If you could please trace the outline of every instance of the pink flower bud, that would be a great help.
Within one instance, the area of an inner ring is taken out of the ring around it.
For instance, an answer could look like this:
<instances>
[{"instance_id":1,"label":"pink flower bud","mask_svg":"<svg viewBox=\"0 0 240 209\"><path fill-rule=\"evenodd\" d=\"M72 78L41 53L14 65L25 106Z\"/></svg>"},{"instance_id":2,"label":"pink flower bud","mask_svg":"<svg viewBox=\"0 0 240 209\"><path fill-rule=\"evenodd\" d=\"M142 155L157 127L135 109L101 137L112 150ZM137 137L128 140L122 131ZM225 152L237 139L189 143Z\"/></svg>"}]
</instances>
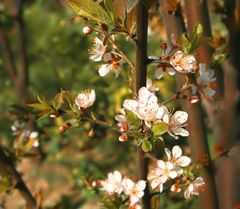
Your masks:
<instances>
[{"instance_id":1,"label":"pink flower bud","mask_svg":"<svg viewBox=\"0 0 240 209\"><path fill-rule=\"evenodd\" d=\"M93 29L90 27L87 26L82 29L84 30L82 30L85 35L88 35L92 33Z\"/></svg>"},{"instance_id":2,"label":"pink flower bud","mask_svg":"<svg viewBox=\"0 0 240 209\"><path fill-rule=\"evenodd\" d=\"M197 96L192 96L190 99L190 103L193 104L197 103L199 101L199 97Z\"/></svg>"},{"instance_id":3,"label":"pink flower bud","mask_svg":"<svg viewBox=\"0 0 240 209\"><path fill-rule=\"evenodd\" d=\"M119 140L120 142L124 142L128 141L128 137L127 134L121 134L123 135L119 136Z\"/></svg>"}]
</instances>

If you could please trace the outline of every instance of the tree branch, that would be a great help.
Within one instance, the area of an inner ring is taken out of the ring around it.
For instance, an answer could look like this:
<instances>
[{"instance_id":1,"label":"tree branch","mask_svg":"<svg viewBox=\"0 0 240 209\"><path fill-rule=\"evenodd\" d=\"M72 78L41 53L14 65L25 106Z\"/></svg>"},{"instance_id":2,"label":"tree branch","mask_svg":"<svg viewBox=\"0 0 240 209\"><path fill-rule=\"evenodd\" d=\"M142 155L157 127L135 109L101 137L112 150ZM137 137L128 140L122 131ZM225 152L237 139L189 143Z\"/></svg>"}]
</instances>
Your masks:
<instances>
[{"instance_id":1,"label":"tree branch","mask_svg":"<svg viewBox=\"0 0 240 209\"><path fill-rule=\"evenodd\" d=\"M136 10L136 31L137 39L136 43L137 47L136 52L136 91L138 91L141 87L146 86L147 66L148 61L147 52L147 41L148 33L147 35L148 27L148 12L147 1L145 0L139 0ZM141 148L142 147L138 147L138 155L139 175L139 179L146 180L147 180L148 166L148 159L144 157L144 153ZM144 192L143 203L143 209L151 209L151 201L148 183L147 185Z\"/></svg>"},{"instance_id":2,"label":"tree branch","mask_svg":"<svg viewBox=\"0 0 240 209\"><path fill-rule=\"evenodd\" d=\"M15 168L10 157L5 153L4 149L0 146L0 158L5 167L9 173L14 179L16 182L15 188L18 189L22 196L25 200L27 205L27 208L32 209L38 209L38 207L36 201L31 192L27 186L19 173Z\"/></svg>"}]
</instances>

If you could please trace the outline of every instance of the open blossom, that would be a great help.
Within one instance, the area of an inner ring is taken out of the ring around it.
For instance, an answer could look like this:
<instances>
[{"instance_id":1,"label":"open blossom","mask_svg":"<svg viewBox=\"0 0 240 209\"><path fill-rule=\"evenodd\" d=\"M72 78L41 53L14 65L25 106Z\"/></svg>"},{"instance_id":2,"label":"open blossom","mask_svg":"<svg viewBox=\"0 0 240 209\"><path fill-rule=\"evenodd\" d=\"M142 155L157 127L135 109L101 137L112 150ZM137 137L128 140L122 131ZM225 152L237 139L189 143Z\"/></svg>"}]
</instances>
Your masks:
<instances>
[{"instance_id":1,"label":"open blossom","mask_svg":"<svg viewBox=\"0 0 240 209\"><path fill-rule=\"evenodd\" d=\"M88 91L90 90L85 90L87 91L81 91L83 92L79 93L75 99L75 102L79 109L79 110L88 108L89 107L93 105L96 99L96 95L94 90Z\"/></svg>"},{"instance_id":2,"label":"open blossom","mask_svg":"<svg viewBox=\"0 0 240 209\"><path fill-rule=\"evenodd\" d=\"M182 155L182 150L179 146L175 146L172 148L172 152L166 148L165 151L168 158L168 161L174 164L176 165L174 166L184 167L188 166L190 164L191 160L189 157L185 156Z\"/></svg>"},{"instance_id":3,"label":"open blossom","mask_svg":"<svg viewBox=\"0 0 240 209\"><path fill-rule=\"evenodd\" d=\"M161 160L158 160L157 165L157 166L155 169L151 170L150 171L147 178L150 183L152 189L154 190L159 189L160 192L164 191L163 190L163 184L169 179L173 179L177 177L179 173L179 169L175 167L173 163L169 162L165 162Z\"/></svg>"},{"instance_id":4,"label":"open blossom","mask_svg":"<svg viewBox=\"0 0 240 209\"><path fill-rule=\"evenodd\" d=\"M136 100L132 100L128 99L124 101L123 107L128 110L131 111L136 114L139 119L144 121L147 126L151 126L151 122L153 122L156 120L161 118L163 112L158 103L157 97L152 93L145 87L143 87L139 90L138 95L138 99Z\"/></svg>"},{"instance_id":5,"label":"open blossom","mask_svg":"<svg viewBox=\"0 0 240 209\"><path fill-rule=\"evenodd\" d=\"M93 47L89 54L91 55L90 58L92 60L97 62L101 61L104 57L105 54L107 54L107 47L108 46L104 45L103 41L96 37L95 36L94 43Z\"/></svg>"},{"instance_id":6,"label":"open blossom","mask_svg":"<svg viewBox=\"0 0 240 209\"><path fill-rule=\"evenodd\" d=\"M123 181L124 193L129 196L130 204L130 206L132 206L139 202L144 195L144 190L146 186L146 182L142 180L141 180L136 183L131 180L132 179L125 178Z\"/></svg>"},{"instance_id":7,"label":"open blossom","mask_svg":"<svg viewBox=\"0 0 240 209\"><path fill-rule=\"evenodd\" d=\"M107 75L110 71L113 71L115 73L115 77L119 77L118 76L120 72L120 60L118 59L113 55L109 53L107 53L104 57L104 61L107 63L102 65L101 66L98 71L100 76L103 77Z\"/></svg>"},{"instance_id":8,"label":"open blossom","mask_svg":"<svg viewBox=\"0 0 240 209\"><path fill-rule=\"evenodd\" d=\"M119 194L121 194L123 190L122 177L121 173L118 171L114 171L113 173L109 173L108 176L108 177L105 181L101 181L101 185L102 185L104 191L108 193L108 195L112 195L116 193Z\"/></svg>"},{"instance_id":9,"label":"open blossom","mask_svg":"<svg viewBox=\"0 0 240 209\"><path fill-rule=\"evenodd\" d=\"M178 50L180 51L176 51L172 57L170 59L170 63L176 71L180 72L181 73L188 73L195 72L197 62L196 61L195 57L192 55L186 54L182 51Z\"/></svg>"},{"instance_id":10,"label":"open blossom","mask_svg":"<svg viewBox=\"0 0 240 209\"><path fill-rule=\"evenodd\" d=\"M213 97L216 92L215 90L211 88L211 83L212 83L217 79L214 76L214 71L212 70L207 70L206 68L206 64L199 63L199 75L197 79L197 83L200 87L205 95L209 96L211 97L212 95Z\"/></svg>"},{"instance_id":11,"label":"open blossom","mask_svg":"<svg viewBox=\"0 0 240 209\"><path fill-rule=\"evenodd\" d=\"M196 178L192 183L190 183L186 189L186 191L184 193L184 197L187 199L189 199L191 195L199 195L199 193L205 190L205 183L202 177L200 177Z\"/></svg>"},{"instance_id":12,"label":"open blossom","mask_svg":"<svg viewBox=\"0 0 240 209\"><path fill-rule=\"evenodd\" d=\"M172 136L176 139L178 139L178 135L185 137L189 135L189 132L185 129L182 127L186 126L185 123L187 121L188 117L188 113L183 111L177 111L172 115L171 115L166 107L162 106L163 110L164 108L164 113L162 117L162 122L167 123L168 125L168 134Z\"/></svg>"}]
</instances>

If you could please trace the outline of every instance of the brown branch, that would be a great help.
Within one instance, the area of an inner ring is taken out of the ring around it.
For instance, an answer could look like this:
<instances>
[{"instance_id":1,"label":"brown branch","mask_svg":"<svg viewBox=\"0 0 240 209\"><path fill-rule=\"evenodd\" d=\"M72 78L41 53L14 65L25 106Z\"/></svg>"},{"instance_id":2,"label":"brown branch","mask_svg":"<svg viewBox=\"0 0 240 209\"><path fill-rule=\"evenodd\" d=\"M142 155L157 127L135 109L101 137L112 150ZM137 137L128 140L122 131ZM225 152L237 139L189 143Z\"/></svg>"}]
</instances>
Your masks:
<instances>
[{"instance_id":1,"label":"brown branch","mask_svg":"<svg viewBox=\"0 0 240 209\"><path fill-rule=\"evenodd\" d=\"M206 130L204 126L202 107L200 102L194 104L190 104L189 101L182 100L182 109L189 113L189 117L188 122L189 126L188 127L190 133L189 138L189 142L191 149L192 156L195 161L201 161L203 157L210 155L209 150L206 133ZM204 205L204 208L211 209L219 209L218 202L218 198L217 194L215 181L214 176L214 171L211 161L209 165L204 168L205 177L207 186L207 191L203 194L202 205ZM166 10L161 10L161 14L163 19L164 24L167 30L167 33L169 37L173 34L179 36L185 31L185 27L181 9L180 5L179 5L174 15ZM176 78L179 89L184 85L184 81L183 76L177 75ZM159 0L161 6L166 8L167 4L167 0ZM187 91L188 98L192 96L192 91Z\"/></svg>"},{"instance_id":2,"label":"brown branch","mask_svg":"<svg viewBox=\"0 0 240 209\"><path fill-rule=\"evenodd\" d=\"M0 42L2 46L2 50L6 60L6 64L7 64L6 68L9 78L15 87L17 88L16 78L17 80L17 75L15 66L14 61L10 47L3 27L0 24Z\"/></svg>"},{"instance_id":3,"label":"brown branch","mask_svg":"<svg viewBox=\"0 0 240 209\"><path fill-rule=\"evenodd\" d=\"M15 188L18 189L22 196L25 200L27 205L27 208L32 209L38 209L38 207L36 201L31 192L25 183L20 174L13 165L12 160L6 153L2 147L0 145L0 158L6 169L16 182Z\"/></svg>"},{"instance_id":4,"label":"brown branch","mask_svg":"<svg viewBox=\"0 0 240 209\"><path fill-rule=\"evenodd\" d=\"M19 67L20 65L19 72L18 81L19 89L19 93L20 99L21 97L23 101L26 101L26 97L28 82L28 63L27 59L26 50L25 31L25 27L23 17L23 12L24 0L19 0L18 6L16 20L15 18L16 24L17 38L19 49Z\"/></svg>"},{"instance_id":5,"label":"brown branch","mask_svg":"<svg viewBox=\"0 0 240 209\"><path fill-rule=\"evenodd\" d=\"M147 41L148 33L147 35L148 27L148 12L147 1L145 0L139 0L136 10L136 33L137 37L136 46L137 46L136 53L136 91L138 91L141 87L146 86L147 66L148 61L147 52ZM148 160L149 159L145 158L144 153L140 147L138 149L138 155L139 175L139 179L146 180L147 180L148 166ZM143 209L151 209L151 201L148 183L147 185L144 192L143 203Z\"/></svg>"}]
</instances>

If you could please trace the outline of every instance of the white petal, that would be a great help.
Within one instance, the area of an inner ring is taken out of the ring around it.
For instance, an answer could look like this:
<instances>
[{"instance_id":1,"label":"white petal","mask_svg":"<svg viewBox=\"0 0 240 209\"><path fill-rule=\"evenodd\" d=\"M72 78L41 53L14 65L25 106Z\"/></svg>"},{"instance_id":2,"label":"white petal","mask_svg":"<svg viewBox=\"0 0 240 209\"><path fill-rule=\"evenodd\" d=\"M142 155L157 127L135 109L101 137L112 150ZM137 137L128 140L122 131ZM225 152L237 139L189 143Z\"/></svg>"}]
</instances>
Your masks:
<instances>
[{"instance_id":1,"label":"white petal","mask_svg":"<svg viewBox=\"0 0 240 209\"><path fill-rule=\"evenodd\" d=\"M138 102L136 100L132 100L128 99L124 101L123 106L124 108L133 112L136 113L138 105Z\"/></svg>"},{"instance_id":2,"label":"white petal","mask_svg":"<svg viewBox=\"0 0 240 209\"><path fill-rule=\"evenodd\" d=\"M138 181L136 185L136 189L139 191L143 191L144 190L146 186L146 182L142 180Z\"/></svg>"},{"instance_id":3,"label":"white petal","mask_svg":"<svg viewBox=\"0 0 240 209\"><path fill-rule=\"evenodd\" d=\"M121 181L122 180L122 176L120 172L118 171L114 171L114 172L113 176L114 174L114 179L118 181Z\"/></svg>"},{"instance_id":4,"label":"white petal","mask_svg":"<svg viewBox=\"0 0 240 209\"><path fill-rule=\"evenodd\" d=\"M189 157L185 156L182 156L177 160L177 164L182 167L186 167L187 166L191 163L191 159Z\"/></svg>"},{"instance_id":5,"label":"white petal","mask_svg":"<svg viewBox=\"0 0 240 209\"><path fill-rule=\"evenodd\" d=\"M176 178L178 175L176 171L172 171L169 173L169 177L172 179Z\"/></svg>"},{"instance_id":6,"label":"white petal","mask_svg":"<svg viewBox=\"0 0 240 209\"><path fill-rule=\"evenodd\" d=\"M203 90L206 95L211 97L215 95L216 91L208 87L204 88Z\"/></svg>"},{"instance_id":7,"label":"white petal","mask_svg":"<svg viewBox=\"0 0 240 209\"><path fill-rule=\"evenodd\" d=\"M98 70L100 76L103 77L108 74L111 70L111 67L113 67L109 64L104 64L99 68L99 72Z\"/></svg>"},{"instance_id":8,"label":"white petal","mask_svg":"<svg viewBox=\"0 0 240 209\"><path fill-rule=\"evenodd\" d=\"M186 122L188 118L188 113L183 111L177 111L173 114L172 118L176 124L177 123L179 125L180 125Z\"/></svg>"},{"instance_id":9,"label":"white petal","mask_svg":"<svg viewBox=\"0 0 240 209\"><path fill-rule=\"evenodd\" d=\"M162 169L163 169L167 166L165 166L165 162L161 160L158 160L157 163L158 167Z\"/></svg>"},{"instance_id":10,"label":"white petal","mask_svg":"<svg viewBox=\"0 0 240 209\"><path fill-rule=\"evenodd\" d=\"M163 70L160 66L160 68L157 68L155 72L155 76L157 79L161 79L163 76Z\"/></svg>"},{"instance_id":11,"label":"white petal","mask_svg":"<svg viewBox=\"0 0 240 209\"><path fill-rule=\"evenodd\" d=\"M103 60L106 62L110 62L108 61L112 60L112 56L111 53L106 53L105 55L104 53Z\"/></svg>"},{"instance_id":12,"label":"white petal","mask_svg":"<svg viewBox=\"0 0 240 209\"><path fill-rule=\"evenodd\" d=\"M172 153L173 157L177 159L178 158L182 155L182 149L178 146L174 146L172 149Z\"/></svg>"},{"instance_id":13,"label":"white petal","mask_svg":"<svg viewBox=\"0 0 240 209\"><path fill-rule=\"evenodd\" d=\"M31 132L30 136L29 134L29 138L34 139L38 137L39 135L39 133L35 131L33 132Z\"/></svg>"},{"instance_id":14,"label":"white petal","mask_svg":"<svg viewBox=\"0 0 240 209\"><path fill-rule=\"evenodd\" d=\"M173 69L175 68L171 68L169 67L168 66L167 71L170 76L174 76L176 73L177 72Z\"/></svg>"},{"instance_id":15,"label":"white petal","mask_svg":"<svg viewBox=\"0 0 240 209\"><path fill-rule=\"evenodd\" d=\"M165 148L165 152L169 161L171 160L171 153L169 149Z\"/></svg>"},{"instance_id":16,"label":"white petal","mask_svg":"<svg viewBox=\"0 0 240 209\"><path fill-rule=\"evenodd\" d=\"M173 127L172 129L171 127L171 132L176 135L181 135L179 136L185 137L189 136L189 132L185 129L180 127L179 128L177 127Z\"/></svg>"}]
</instances>

